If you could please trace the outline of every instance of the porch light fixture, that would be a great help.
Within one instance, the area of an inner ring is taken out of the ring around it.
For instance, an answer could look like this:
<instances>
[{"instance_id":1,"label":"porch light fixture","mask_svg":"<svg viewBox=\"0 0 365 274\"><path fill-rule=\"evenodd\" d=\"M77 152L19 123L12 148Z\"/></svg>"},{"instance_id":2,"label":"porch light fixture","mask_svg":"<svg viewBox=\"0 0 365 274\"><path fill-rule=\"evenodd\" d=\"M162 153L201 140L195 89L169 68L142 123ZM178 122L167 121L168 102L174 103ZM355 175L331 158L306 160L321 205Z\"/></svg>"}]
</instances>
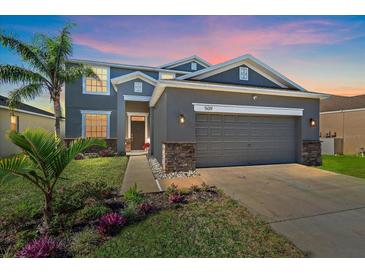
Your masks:
<instances>
[{"instance_id":1,"label":"porch light fixture","mask_svg":"<svg viewBox=\"0 0 365 274\"><path fill-rule=\"evenodd\" d=\"M312 128L317 126L316 120L312 118L310 118L309 122L311 128L312 126Z\"/></svg>"},{"instance_id":2,"label":"porch light fixture","mask_svg":"<svg viewBox=\"0 0 365 274\"><path fill-rule=\"evenodd\" d=\"M10 130L13 131L18 132L19 130L19 124L18 120L19 122L18 116L17 116L13 114L11 114L10 117Z\"/></svg>"},{"instance_id":3,"label":"porch light fixture","mask_svg":"<svg viewBox=\"0 0 365 274\"><path fill-rule=\"evenodd\" d=\"M183 114L180 114L179 117L178 122L179 120L179 124L183 125L185 122L185 118Z\"/></svg>"},{"instance_id":4,"label":"porch light fixture","mask_svg":"<svg viewBox=\"0 0 365 274\"><path fill-rule=\"evenodd\" d=\"M258 98L258 96L257 95L253 95L252 98L255 102Z\"/></svg>"}]
</instances>

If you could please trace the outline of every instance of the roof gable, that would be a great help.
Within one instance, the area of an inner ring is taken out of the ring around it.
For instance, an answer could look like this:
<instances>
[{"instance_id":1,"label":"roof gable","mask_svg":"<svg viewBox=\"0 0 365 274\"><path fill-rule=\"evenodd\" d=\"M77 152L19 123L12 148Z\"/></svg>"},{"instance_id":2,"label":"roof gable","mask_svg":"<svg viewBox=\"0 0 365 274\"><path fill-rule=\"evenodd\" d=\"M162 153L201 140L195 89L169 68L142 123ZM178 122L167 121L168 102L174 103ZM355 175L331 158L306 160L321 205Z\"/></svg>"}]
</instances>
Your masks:
<instances>
[{"instance_id":1,"label":"roof gable","mask_svg":"<svg viewBox=\"0 0 365 274\"><path fill-rule=\"evenodd\" d=\"M176 79L181 80L191 79L194 80L201 80L211 76L215 75L242 65L246 66L260 74L272 82L283 88L291 89L295 89L305 91L305 89L299 85L290 80L286 77L275 70L249 54L247 54L219 64L208 67L202 70L191 73L179 77Z\"/></svg>"},{"instance_id":2,"label":"roof gable","mask_svg":"<svg viewBox=\"0 0 365 274\"><path fill-rule=\"evenodd\" d=\"M212 65L206 61L198 56L196 55L195 55L182 59L172 62L159 66L158 67L158 68L165 69L172 69L176 67L181 66L188 63L195 62L205 68L206 68Z\"/></svg>"},{"instance_id":3,"label":"roof gable","mask_svg":"<svg viewBox=\"0 0 365 274\"><path fill-rule=\"evenodd\" d=\"M154 86L156 85L157 81L157 80L144 73L140 71L136 71L136 72L131 73L113 78L111 80L115 90L117 91L117 85L122 83L130 81L136 79L140 79Z\"/></svg>"}]
</instances>

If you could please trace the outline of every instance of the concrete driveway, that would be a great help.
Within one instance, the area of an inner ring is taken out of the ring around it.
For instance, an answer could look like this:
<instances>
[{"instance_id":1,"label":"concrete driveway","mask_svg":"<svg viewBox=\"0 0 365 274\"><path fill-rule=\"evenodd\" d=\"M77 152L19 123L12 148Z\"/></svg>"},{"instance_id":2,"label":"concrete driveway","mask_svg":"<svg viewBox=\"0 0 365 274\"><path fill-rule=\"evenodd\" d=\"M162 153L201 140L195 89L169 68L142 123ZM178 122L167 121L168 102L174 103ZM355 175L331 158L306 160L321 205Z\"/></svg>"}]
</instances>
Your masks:
<instances>
[{"instance_id":1,"label":"concrete driveway","mask_svg":"<svg viewBox=\"0 0 365 274\"><path fill-rule=\"evenodd\" d=\"M207 184L214 185L222 189L226 193L243 204L252 212L260 215L269 222L273 229L284 235L310 256L315 257L365 257L365 180L353 177L338 174L296 164L252 166L240 167L208 168L199 169L202 178Z\"/></svg>"}]
</instances>

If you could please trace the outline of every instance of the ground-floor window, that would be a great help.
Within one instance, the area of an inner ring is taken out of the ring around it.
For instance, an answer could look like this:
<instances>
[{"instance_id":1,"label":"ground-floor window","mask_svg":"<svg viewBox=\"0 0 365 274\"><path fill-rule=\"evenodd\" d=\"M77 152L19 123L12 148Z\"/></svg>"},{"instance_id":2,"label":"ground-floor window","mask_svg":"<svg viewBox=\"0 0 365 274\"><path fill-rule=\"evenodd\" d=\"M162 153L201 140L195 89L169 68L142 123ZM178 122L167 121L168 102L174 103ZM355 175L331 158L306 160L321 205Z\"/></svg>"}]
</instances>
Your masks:
<instances>
[{"instance_id":1,"label":"ground-floor window","mask_svg":"<svg viewBox=\"0 0 365 274\"><path fill-rule=\"evenodd\" d=\"M82 137L85 138L89 137L98 138L109 138L110 136L110 117L111 111L81 111L82 115Z\"/></svg>"}]
</instances>

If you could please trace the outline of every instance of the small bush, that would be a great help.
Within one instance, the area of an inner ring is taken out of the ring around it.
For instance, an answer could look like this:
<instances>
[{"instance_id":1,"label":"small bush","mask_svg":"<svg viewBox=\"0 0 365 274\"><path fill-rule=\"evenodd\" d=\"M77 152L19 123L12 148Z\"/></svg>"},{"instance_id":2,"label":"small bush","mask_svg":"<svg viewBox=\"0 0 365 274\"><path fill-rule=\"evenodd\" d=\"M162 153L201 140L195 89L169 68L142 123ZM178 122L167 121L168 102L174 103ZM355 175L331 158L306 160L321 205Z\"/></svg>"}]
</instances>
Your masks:
<instances>
[{"instance_id":1,"label":"small bush","mask_svg":"<svg viewBox=\"0 0 365 274\"><path fill-rule=\"evenodd\" d=\"M98 153L99 156L102 157L113 157L114 155L114 151L109 147L110 148L100 150Z\"/></svg>"},{"instance_id":2,"label":"small bush","mask_svg":"<svg viewBox=\"0 0 365 274\"><path fill-rule=\"evenodd\" d=\"M120 230L127 222L126 218L120 214L116 213L109 213L104 215L99 219L99 223L98 230L101 235L106 236L104 235L112 236L116 235Z\"/></svg>"},{"instance_id":3,"label":"small bush","mask_svg":"<svg viewBox=\"0 0 365 274\"><path fill-rule=\"evenodd\" d=\"M76 221L79 223L87 223L89 222L97 219L109 212L110 212L110 209L107 207L101 204L89 204L91 205L86 205L83 209L79 210L76 214Z\"/></svg>"},{"instance_id":4,"label":"small bush","mask_svg":"<svg viewBox=\"0 0 365 274\"><path fill-rule=\"evenodd\" d=\"M186 202L185 197L179 193L171 193L168 198L168 200L169 204L173 204L184 203Z\"/></svg>"},{"instance_id":5,"label":"small bush","mask_svg":"<svg viewBox=\"0 0 365 274\"><path fill-rule=\"evenodd\" d=\"M70 229L74 226L76 222L76 218L74 214L54 214L53 218L51 220L49 233L52 235L57 235L62 232L66 231Z\"/></svg>"},{"instance_id":6,"label":"small bush","mask_svg":"<svg viewBox=\"0 0 365 274\"><path fill-rule=\"evenodd\" d=\"M76 186L82 194L82 195L84 199L89 198L94 198L98 200L100 200L112 197L112 193L114 190L114 188L109 186L104 182L97 181L99 182L83 182Z\"/></svg>"},{"instance_id":7,"label":"small bush","mask_svg":"<svg viewBox=\"0 0 365 274\"><path fill-rule=\"evenodd\" d=\"M95 158L99 158L99 154L97 153L85 153L84 155L86 156L84 157L90 159Z\"/></svg>"},{"instance_id":8,"label":"small bush","mask_svg":"<svg viewBox=\"0 0 365 274\"><path fill-rule=\"evenodd\" d=\"M64 251L63 246L60 242L52 238L46 236L32 241L20 250L16 255L17 257L24 258L50 258L61 257L64 255Z\"/></svg>"},{"instance_id":9,"label":"small bush","mask_svg":"<svg viewBox=\"0 0 365 274\"><path fill-rule=\"evenodd\" d=\"M129 223L133 223L133 222L138 220L139 216L139 209L137 204L133 203L128 203L125 208L122 209L122 215L127 219Z\"/></svg>"},{"instance_id":10,"label":"small bush","mask_svg":"<svg viewBox=\"0 0 365 274\"><path fill-rule=\"evenodd\" d=\"M18 249L22 248L23 247L32 240L34 240L37 236L37 232L34 230L23 230L25 231L20 231L16 233L16 237L15 248Z\"/></svg>"},{"instance_id":11,"label":"small bush","mask_svg":"<svg viewBox=\"0 0 365 274\"><path fill-rule=\"evenodd\" d=\"M167 187L166 192L168 195L172 193L178 193L178 189L176 185L175 184L171 184L171 185Z\"/></svg>"},{"instance_id":12,"label":"small bush","mask_svg":"<svg viewBox=\"0 0 365 274\"><path fill-rule=\"evenodd\" d=\"M124 194L123 197L124 197L124 201L128 204L130 203L139 204L143 202L143 196L140 191L137 190L137 185L135 184L134 186L129 188Z\"/></svg>"},{"instance_id":13,"label":"small bush","mask_svg":"<svg viewBox=\"0 0 365 274\"><path fill-rule=\"evenodd\" d=\"M16 203L9 213L7 215L5 218L5 223L7 224L14 225L23 224L33 220L36 219L37 216L41 214L40 209L30 201L23 200L18 203Z\"/></svg>"},{"instance_id":14,"label":"small bush","mask_svg":"<svg viewBox=\"0 0 365 274\"><path fill-rule=\"evenodd\" d=\"M84 154L80 153L76 155L74 159L77 160L81 160L85 159L85 158Z\"/></svg>"},{"instance_id":15,"label":"small bush","mask_svg":"<svg viewBox=\"0 0 365 274\"><path fill-rule=\"evenodd\" d=\"M146 215L153 211L153 205L149 203L145 202L143 203L138 205L138 209L140 214L142 215Z\"/></svg>"},{"instance_id":16,"label":"small bush","mask_svg":"<svg viewBox=\"0 0 365 274\"><path fill-rule=\"evenodd\" d=\"M88 228L84 230L75 234L70 245L70 251L74 257L86 257L91 254L95 249L102 241L99 235L96 230L91 228Z\"/></svg>"}]
</instances>

